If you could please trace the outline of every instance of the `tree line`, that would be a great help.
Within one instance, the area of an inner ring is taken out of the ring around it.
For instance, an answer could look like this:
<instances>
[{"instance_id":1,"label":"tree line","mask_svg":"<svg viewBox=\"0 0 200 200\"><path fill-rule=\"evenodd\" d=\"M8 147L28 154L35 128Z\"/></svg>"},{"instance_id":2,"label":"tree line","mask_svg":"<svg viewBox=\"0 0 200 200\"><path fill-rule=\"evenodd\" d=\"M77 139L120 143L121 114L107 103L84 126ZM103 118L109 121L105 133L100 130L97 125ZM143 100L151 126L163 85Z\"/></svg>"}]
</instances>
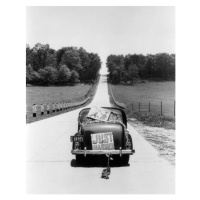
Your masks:
<instances>
[{"instance_id":1,"label":"tree line","mask_svg":"<svg viewBox=\"0 0 200 200\"><path fill-rule=\"evenodd\" d=\"M170 80L174 81L175 79L175 54L161 53L157 54L154 55L150 54L149 54L145 56L141 54L135 54L131 55L129 54L124 56L122 55L110 55L107 57L107 61L106 65L108 69L109 75L109 77L112 83L117 84L121 83L128 84L132 84L140 79L162 80Z\"/></svg>"},{"instance_id":2,"label":"tree line","mask_svg":"<svg viewBox=\"0 0 200 200\"><path fill-rule=\"evenodd\" d=\"M81 48L73 47L64 47L60 49L56 50L50 48L49 44L43 44L37 43L32 49L27 43L26 48L26 84L39 85L69 85L67 84L73 85L80 82L85 83L94 81L97 78L99 70L101 66L101 62L100 58L98 54L92 53L87 52L84 48L80 47Z\"/></svg>"}]
</instances>

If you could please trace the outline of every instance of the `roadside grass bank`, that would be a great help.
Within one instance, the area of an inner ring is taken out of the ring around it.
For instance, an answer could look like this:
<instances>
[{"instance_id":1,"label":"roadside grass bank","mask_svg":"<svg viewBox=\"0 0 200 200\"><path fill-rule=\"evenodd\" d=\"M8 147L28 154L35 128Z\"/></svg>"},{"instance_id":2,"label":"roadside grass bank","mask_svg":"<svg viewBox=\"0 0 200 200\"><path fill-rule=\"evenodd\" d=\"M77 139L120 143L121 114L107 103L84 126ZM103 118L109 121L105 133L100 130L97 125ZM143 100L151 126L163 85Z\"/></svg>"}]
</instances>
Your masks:
<instances>
[{"instance_id":1,"label":"roadside grass bank","mask_svg":"<svg viewBox=\"0 0 200 200\"><path fill-rule=\"evenodd\" d=\"M27 102L33 102L33 99L36 99L37 104L53 103L58 102L79 102L89 97L89 100L83 105L68 108L64 110L57 112L52 112L51 110L49 115L45 110L44 115L39 114L37 117L30 117L26 118L26 123L30 123L44 119L51 117L52 117L69 112L87 105L92 101L95 95L99 81L100 77L100 74L97 79L94 83L95 84L88 84L84 86L83 85L85 84L82 84L74 86L60 87L59 88L57 92L55 89L59 87L52 87L51 88L50 90L41 92L41 87L39 92L35 94L35 98L31 99L31 97L30 96L27 100ZM43 91L44 89L49 87L47 87L43 87ZM33 92L32 92L31 96L34 96ZM28 97L29 92L28 94L27 92L27 97ZM63 89L59 90L61 87ZM30 104L31 105L34 103Z\"/></svg>"},{"instance_id":2,"label":"roadside grass bank","mask_svg":"<svg viewBox=\"0 0 200 200\"><path fill-rule=\"evenodd\" d=\"M133 85L125 85L121 84L115 85L111 84L111 88L114 96L117 101L121 102L126 104L128 110L130 110L133 112L140 112L142 113L147 112L165 115L166 116L174 116L175 112L175 82L171 81L154 82L150 81L142 81L144 82L137 83Z\"/></svg>"},{"instance_id":3,"label":"roadside grass bank","mask_svg":"<svg viewBox=\"0 0 200 200\"><path fill-rule=\"evenodd\" d=\"M124 110L126 114L128 119L132 119L132 118L136 119L145 125L153 127L158 127L162 128L175 130L175 117L173 116L168 116L162 115L155 113L150 113L144 112L146 113L138 112L134 112L130 107L126 107L126 109ZM116 105L113 99L111 93L110 88L108 85L108 89L110 101L113 106L117 106Z\"/></svg>"},{"instance_id":4,"label":"roadside grass bank","mask_svg":"<svg viewBox=\"0 0 200 200\"><path fill-rule=\"evenodd\" d=\"M175 165L176 159L175 139L175 130L162 128L160 127L153 127L145 125L141 122L136 119L132 118L129 118L128 121L129 124L146 140L159 152L159 156L163 158L164 158L170 162L170 164Z\"/></svg>"},{"instance_id":5,"label":"roadside grass bank","mask_svg":"<svg viewBox=\"0 0 200 200\"><path fill-rule=\"evenodd\" d=\"M157 113L137 112L132 111L132 107L128 106L123 110L125 110L128 120L128 122L133 128L158 151L160 156L164 158L170 162L170 164L175 165L176 154L175 149L175 117L173 116L167 116L161 115ZM110 104L111 102L112 106L116 107L116 105L111 95L111 91L109 90L113 87L111 87L110 88L108 84L108 89L110 100ZM115 92L115 97L117 100L117 96ZM126 97L122 97L127 101ZM118 100L119 102L119 97Z\"/></svg>"},{"instance_id":6,"label":"roadside grass bank","mask_svg":"<svg viewBox=\"0 0 200 200\"><path fill-rule=\"evenodd\" d=\"M82 100L84 97L86 95L93 85L85 84L78 84L75 86L54 86L44 87L36 86L26 87L26 104L29 105L37 104L38 105L40 104L62 102L72 102L76 100Z\"/></svg>"},{"instance_id":7,"label":"roadside grass bank","mask_svg":"<svg viewBox=\"0 0 200 200\"><path fill-rule=\"evenodd\" d=\"M146 125L154 127L162 127L166 129L175 129L175 89L175 82L171 81L166 81L158 82L146 80L147 81L142 81L137 83L133 85L124 85L120 84L116 85L110 84L113 95L117 101L125 104L126 106L125 112L126 112L128 118L134 118ZM112 98L110 97L112 102Z\"/></svg>"},{"instance_id":8,"label":"roadside grass bank","mask_svg":"<svg viewBox=\"0 0 200 200\"><path fill-rule=\"evenodd\" d=\"M153 127L162 127L162 128L175 130L175 117L165 116L159 114L149 113L141 113L135 112L137 113L128 113L127 116L129 118L134 118L141 122L145 125Z\"/></svg>"}]
</instances>

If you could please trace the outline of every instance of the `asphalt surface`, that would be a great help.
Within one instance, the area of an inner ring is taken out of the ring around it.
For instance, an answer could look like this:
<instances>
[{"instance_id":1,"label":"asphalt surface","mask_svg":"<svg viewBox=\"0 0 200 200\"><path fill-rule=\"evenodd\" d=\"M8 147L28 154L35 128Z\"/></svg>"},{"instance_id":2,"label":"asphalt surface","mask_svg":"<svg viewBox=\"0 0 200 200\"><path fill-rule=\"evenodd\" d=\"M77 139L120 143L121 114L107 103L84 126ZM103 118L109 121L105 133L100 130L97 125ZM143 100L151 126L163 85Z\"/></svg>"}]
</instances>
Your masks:
<instances>
[{"instance_id":1,"label":"asphalt surface","mask_svg":"<svg viewBox=\"0 0 200 200\"><path fill-rule=\"evenodd\" d=\"M132 156L130 156L129 166L115 166L111 167L111 174L109 179L102 179L101 176L102 170L106 168L101 165L96 165L78 166L75 161L75 156L71 154L72 143L70 141L70 135L74 135L77 131L77 122L78 114L82 108L67 113L33 123L27 125L27 148L26 177L27 193L30 194L175 194L175 167L171 165L168 161L163 158L159 157L159 153L138 133L128 124L128 129L132 137L134 148L137 152ZM101 75L100 82L95 96L89 107L96 105L97 106L109 107L110 105L108 93L106 76Z\"/></svg>"}]
</instances>

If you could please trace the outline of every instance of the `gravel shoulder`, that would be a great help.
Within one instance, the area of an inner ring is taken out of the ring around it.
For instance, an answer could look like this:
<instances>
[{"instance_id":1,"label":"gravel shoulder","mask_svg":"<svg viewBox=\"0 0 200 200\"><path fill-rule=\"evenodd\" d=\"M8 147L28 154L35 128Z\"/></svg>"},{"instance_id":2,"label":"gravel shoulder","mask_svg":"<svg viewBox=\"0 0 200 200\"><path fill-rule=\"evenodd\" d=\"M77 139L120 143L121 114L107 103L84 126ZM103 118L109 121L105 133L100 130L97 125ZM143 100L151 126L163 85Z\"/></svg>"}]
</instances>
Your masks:
<instances>
[{"instance_id":1,"label":"gravel shoulder","mask_svg":"<svg viewBox=\"0 0 200 200\"><path fill-rule=\"evenodd\" d=\"M153 127L147 126L137 120L133 118L130 118L128 121L130 125L134 127L138 133L142 135L159 153L161 157L163 157L169 161L172 165L175 165L175 154L176 156L175 147L175 130L170 129L166 129L157 127Z\"/></svg>"}]
</instances>

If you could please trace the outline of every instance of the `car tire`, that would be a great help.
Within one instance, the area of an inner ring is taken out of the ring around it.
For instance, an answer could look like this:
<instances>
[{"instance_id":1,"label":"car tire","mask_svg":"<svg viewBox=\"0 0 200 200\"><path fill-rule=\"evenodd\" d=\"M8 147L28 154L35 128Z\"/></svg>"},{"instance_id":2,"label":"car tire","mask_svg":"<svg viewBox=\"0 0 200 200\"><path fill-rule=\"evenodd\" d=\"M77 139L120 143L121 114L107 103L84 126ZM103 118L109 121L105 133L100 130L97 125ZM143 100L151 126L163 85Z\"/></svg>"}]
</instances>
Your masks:
<instances>
[{"instance_id":1,"label":"car tire","mask_svg":"<svg viewBox=\"0 0 200 200\"><path fill-rule=\"evenodd\" d=\"M124 165L128 165L129 161L130 155L122 155L121 160L121 164ZM133 147L132 138L130 134L128 134L128 138L131 144L130 147L131 150Z\"/></svg>"},{"instance_id":2,"label":"car tire","mask_svg":"<svg viewBox=\"0 0 200 200\"><path fill-rule=\"evenodd\" d=\"M129 162L129 155L122 155L120 158L120 155L117 155L113 156L113 157L115 165L120 166L127 166Z\"/></svg>"},{"instance_id":3,"label":"car tire","mask_svg":"<svg viewBox=\"0 0 200 200\"><path fill-rule=\"evenodd\" d=\"M121 165L128 165L129 161L129 157L131 156L127 155L122 155L121 160L120 158L121 162Z\"/></svg>"},{"instance_id":4,"label":"car tire","mask_svg":"<svg viewBox=\"0 0 200 200\"><path fill-rule=\"evenodd\" d=\"M84 155L76 155L76 161L79 165L80 164L84 162Z\"/></svg>"}]
</instances>

